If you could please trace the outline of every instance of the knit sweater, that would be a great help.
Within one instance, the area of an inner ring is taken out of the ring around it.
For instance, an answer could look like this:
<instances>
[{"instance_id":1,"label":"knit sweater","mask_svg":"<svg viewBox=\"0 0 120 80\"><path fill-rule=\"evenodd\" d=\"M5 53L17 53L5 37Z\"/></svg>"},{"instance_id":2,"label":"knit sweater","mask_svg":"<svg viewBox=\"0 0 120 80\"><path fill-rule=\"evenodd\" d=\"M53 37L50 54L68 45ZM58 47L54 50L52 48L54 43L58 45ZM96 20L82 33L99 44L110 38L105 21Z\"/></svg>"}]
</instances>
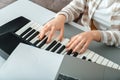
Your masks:
<instances>
[{"instance_id":1,"label":"knit sweater","mask_svg":"<svg viewBox=\"0 0 120 80\"><path fill-rule=\"evenodd\" d=\"M61 10L61 11L57 13L57 15L62 14L66 16L66 22L70 22L77 18L81 13L82 17L81 20L81 24L86 27L88 27L88 29L90 29L91 23L91 19L95 22L99 23L100 24L100 22L96 21L94 17L95 17L95 14L101 4L103 4L105 0L73 0L73 1ZM115 47L120 47L120 0L109 0L108 7L112 6L110 11L111 15L110 14L109 18L110 16L109 21L107 24L109 25L109 27L104 25L99 26L99 25L96 25L96 28L100 31L101 37L101 42L107 44L105 45L117 46ZM103 20L106 18L101 19Z\"/></svg>"}]
</instances>

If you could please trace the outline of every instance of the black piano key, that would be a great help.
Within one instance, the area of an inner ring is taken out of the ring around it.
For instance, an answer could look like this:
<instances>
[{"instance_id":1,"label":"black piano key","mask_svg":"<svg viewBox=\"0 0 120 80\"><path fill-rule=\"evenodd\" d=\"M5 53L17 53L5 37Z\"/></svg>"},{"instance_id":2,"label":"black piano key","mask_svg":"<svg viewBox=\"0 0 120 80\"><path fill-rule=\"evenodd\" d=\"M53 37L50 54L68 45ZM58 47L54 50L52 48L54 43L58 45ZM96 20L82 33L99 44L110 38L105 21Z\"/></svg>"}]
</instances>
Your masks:
<instances>
[{"instance_id":1,"label":"black piano key","mask_svg":"<svg viewBox=\"0 0 120 80\"><path fill-rule=\"evenodd\" d=\"M40 33L38 31L34 33L27 41L30 41Z\"/></svg>"},{"instance_id":2,"label":"black piano key","mask_svg":"<svg viewBox=\"0 0 120 80\"><path fill-rule=\"evenodd\" d=\"M84 60L86 60L86 57L84 56L81 58Z\"/></svg>"},{"instance_id":3,"label":"black piano key","mask_svg":"<svg viewBox=\"0 0 120 80\"><path fill-rule=\"evenodd\" d=\"M89 59L87 60L91 62L93 60Z\"/></svg>"},{"instance_id":4,"label":"black piano key","mask_svg":"<svg viewBox=\"0 0 120 80\"><path fill-rule=\"evenodd\" d=\"M50 50L56 43L57 45L57 41L53 41L46 49L46 50Z\"/></svg>"},{"instance_id":5,"label":"black piano key","mask_svg":"<svg viewBox=\"0 0 120 80\"><path fill-rule=\"evenodd\" d=\"M72 49L70 49L67 53L67 55L70 55L72 53Z\"/></svg>"},{"instance_id":6,"label":"black piano key","mask_svg":"<svg viewBox=\"0 0 120 80\"><path fill-rule=\"evenodd\" d=\"M38 40L34 42L33 45L35 46L41 41L39 40Z\"/></svg>"},{"instance_id":7,"label":"black piano key","mask_svg":"<svg viewBox=\"0 0 120 80\"><path fill-rule=\"evenodd\" d=\"M28 33L28 34L24 36L24 39L28 38L29 36L33 34L36 30L34 28L33 30Z\"/></svg>"},{"instance_id":8,"label":"black piano key","mask_svg":"<svg viewBox=\"0 0 120 80\"><path fill-rule=\"evenodd\" d=\"M31 30L33 29L30 27L28 29L23 32L20 36L21 37L25 35L25 34Z\"/></svg>"},{"instance_id":9,"label":"black piano key","mask_svg":"<svg viewBox=\"0 0 120 80\"><path fill-rule=\"evenodd\" d=\"M64 45L56 52L59 54L65 49L65 45Z\"/></svg>"},{"instance_id":10,"label":"black piano key","mask_svg":"<svg viewBox=\"0 0 120 80\"><path fill-rule=\"evenodd\" d=\"M37 46L40 48L46 43L48 38L47 38L41 42L42 43Z\"/></svg>"},{"instance_id":11,"label":"black piano key","mask_svg":"<svg viewBox=\"0 0 120 80\"><path fill-rule=\"evenodd\" d=\"M78 53L77 52L73 52L73 56L76 57L77 57Z\"/></svg>"},{"instance_id":12,"label":"black piano key","mask_svg":"<svg viewBox=\"0 0 120 80\"><path fill-rule=\"evenodd\" d=\"M50 51L52 52L54 52L63 44L59 43Z\"/></svg>"},{"instance_id":13,"label":"black piano key","mask_svg":"<svg viewBox=\"0 0 120 80\"><path fill-rule=\"evenodd\" d=\"M32 44L35 46L47 36L44 36L43 39L39 40L41 39L39 39Z\"/></svg>"}]
</instances>

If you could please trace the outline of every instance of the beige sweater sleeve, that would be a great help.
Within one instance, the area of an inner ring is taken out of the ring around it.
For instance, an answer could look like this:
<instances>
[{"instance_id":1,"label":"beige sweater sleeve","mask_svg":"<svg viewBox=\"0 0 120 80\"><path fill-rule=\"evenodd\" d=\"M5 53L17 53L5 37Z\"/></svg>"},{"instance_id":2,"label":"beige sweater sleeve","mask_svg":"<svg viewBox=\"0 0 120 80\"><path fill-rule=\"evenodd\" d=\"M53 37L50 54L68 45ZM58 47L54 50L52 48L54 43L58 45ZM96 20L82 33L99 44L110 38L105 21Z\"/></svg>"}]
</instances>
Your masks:
<instances>
[{"instance_id":1,"label":"beige sweater sleeve","mask_svg":"<svg viewBox=\"0 0 120 80\"><path fill-rule=\"evenodd\" d=\"M66 19L66 22L70 22L74 20L75 18L79 17L80 13L83 13L85 5L86 1L85 3L86 0L74 0L72 1L65 7L59 12L58 12L56 16L60 14L61 14L65 15Z\"/></svg>"},{"instance_id":2,"label":"beige sweater sleeve","mask_svg":"<svg viewBox=\"0 0 120 80\"><path fill-rule=\"evenodd\" d=\"M80 13L83 13L85 9L86 3L87 3L86 0L74 0L70 3L59 12L58 12L56 16L60 14L62 14L66 16L66 22L71 22L72 21L80 15ZM112 28L112 27L111 25L111 29L109 29L105 31L102 30L100 31L101 35L101 42L106 44L107 45L115 45L116 47L120 47L120 19L118 20L118 19L117 17L116 17L117 19L116 19L118 23L117 24L115 23L114 22L113 25L117 25L117 27ZM120 17L119 15L120 15L120 11L120 10L117 10L118 11L119 11L117 14L115 13L116 14L114 15L119 16ZM120 9L120 6L117 8ZM116 21L114 20L112 21L112 22ZM116 7L115 9L116 10Z\"/></svg>"}]
</instances>

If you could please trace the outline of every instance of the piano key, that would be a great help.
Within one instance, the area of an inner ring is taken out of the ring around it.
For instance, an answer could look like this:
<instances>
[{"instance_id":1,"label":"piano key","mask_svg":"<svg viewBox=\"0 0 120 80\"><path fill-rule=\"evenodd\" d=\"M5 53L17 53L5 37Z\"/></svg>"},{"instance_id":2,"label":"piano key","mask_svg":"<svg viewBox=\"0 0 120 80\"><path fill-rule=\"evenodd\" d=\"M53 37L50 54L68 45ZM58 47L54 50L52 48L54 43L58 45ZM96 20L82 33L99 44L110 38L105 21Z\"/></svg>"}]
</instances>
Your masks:
<instances>
[{"instance_id":1,"label":"piano key","mask_svg":"<svg viewBox=\"0 0 120 80\"><path fill-rule=\"evenodd\" d=\"M67 52L67 56L68 55L72 54L72 49L71 49Z\"/></svg>"},{"instance_id":2,"label":"piano key","mask_svg":"<svg viewBox=\"0 0 120 80\"><path fill-rule=\"evenodd\" d=\"M44 38L46 39L42 41L41 44L38 45L39 49L40 48L47 42L48 37L46 38Z\"/></svg>"},{"instance_id":3,"label":"piano key","mask_svg":"<svg viewBox=\"0 0 120 80\"><path fill-rule=\"evenodd\" d=\"M85 56L86 57L89 53L91 51L87 49L84 53L83 53L79 55L82 55L77 57L81 59Z\"/></svg>"},{"instance_id":4,"label":"piano key","mask_svg":"<svg viewBox=\"0 0 120 80\"><path fill-rule=\"evenodd\" d=\"M47 37L46 34L43 38L43 39L40 40L39 38L37 41L35 41L34 45L36 42L36 46L40 45L42 41L43 42Z\"/></svg>"},{"instance_id":5,"label":"piano key","mask_svg":"<svg viewBox=\"0 0 120 80\"><path fill-rule=\"evenodd\" d=\"M71 53L71 51L67 52L65 48L65 45L68 43L69 39L65 39L61 42L57 42L56 40L56 44L54 46L51 46L53 47L48 49L53 52L57 52L57 53L65 55L68 54L72 56L84 59L87 59L89 61L95 62L100 64L101 62L101 65L105 65L110 67L119 69L120 71L120 66L116 64L111 61L110 61L107 59L106 59L99 55L94 53L95 52L93 52L89 50L82 54L78 54L77 52ZM36 46L43 48L44 46L44 49L48 48L48 46L51 47L49 46L53 44L46 44L45 44L47 40L47 36L43 36L45 37L41 40L40 41L37 35L40 33L37 31L41 31L39 30L44 26L40 26L40 25L36 23L31 22L29 23L14 33L16 34L17 34L17 35L22 37L28 41L29 41ZM34 29L35 31L35 32L33 31ZM53 40L54 42L54 39Z\"/></svg>"},{"instance_id":6,"label":"piano key","mask_svg":"<svg viewBox=\"0 0 120 80\"><path fill-rule=\"evenodd\" d=\"M96 54L92 57L91 61L92 59L92 62L96 62L97 58L98 60L99 55L95 53Z\"/></svg>"},{"instance_id":7,"label":"piano key","mask_svg":"<svg viewBox=\"0 0 120 80\"><path fill-rule=\"evenodd\" d=\"M57 45L57 41L55 40L44 50L50 50L56 43Z\"/></svg>"},{"instance_id":8,"label":"piano key","mask_svg":"<svg viewBox=\"0 0 120 80\"><path fill-rule=\"evenodd\" d=\"M20 35L24 32L29 28L31 27L29 26L33 24L33 22L30 22L23 27L15 32L15 34Z\"/></svg>"},{"instance_id":9,"label":"piano key","mask_svg":"<svg viewBox=\"0 0 120 80\"><path fill-rule=\"evenodd\" d=\"M46 44L45 44L40 48L43 49L45 50L48 46L52 44L54 40L53 39L50 43Z\"/></svg>"},{"instance_id":10,"label":"piano key","mask_svg":"<svg viewBox=\"0 0 120 80\"><path fill-rule=\"evenodd\" d=\"M94 52L90 51L90 52L87 56L87 60L90 59L91 61L91 58L96 54Z\"/></svg>"},{"instance_id":11,"label":"piano key","mask_svg":"<svg viewBox=\"0 0 120 80\"><path fill-rule=\"evenodd\" d=\"M27 33L33 29L30 27L26 30L21 34L20 33L20 37L22 37Z\"/></svg>"},{"instance_id":12,"label":"piano key","mask_svg":"<svg viewBox=\"0 0 120 80\"><path fill-rule=\"evenodd\" d=\"M120 69L120 65L118 69L119 71Z\"/></svg>"},{"instance_id":13,"label":"piano key","mask_svg":"<svg viewBox=\"0 0 120 80\"><path fill-rule=\"evenodd\" d=\"M119 65L115 63L114 63L112 67L112 68L117 69L118 69Z\"/></svg>"},{"instance_id":14,"label":"piano key","mask_svg":"<svg viewBox=\"0 0 120 80\"><path fill-rule=\"evenodd\" d=\"M32 30L22 38L26 39L36 31L34 28L33 30Z\"/></svg>"},{"instance_id":15,"label":"piano key","mask_svg":"<svg viewBox=\"0 0 120 80\"><path fill-rule=\"evenodd\" d=\"M37 36L33 38L33 39L30 41L33 45L38 39L39 41L38 36Z\"/></svg>"},{"instance_id":16,"label":"piano key","mask_svg":"<svg viewBox=\"0 0 120 80\"><path fill-rule=\"evenodd\" d=\"M104 57L100 56L99 56L96 62L96 63L101 64L104 59Z\"/></svg>"},{"instance_id":17,"label":"piano key","mask_svg":"<svg viewBox=\"0 0 120 80\"><path fill-rule=\"evenodd\" d=\"M112 67L113 66L113 62L111 61L109 61L107 65L108 67Z\"/></svg>"},{"instance_id":18,"label":"piano key","mask_svg":"<svg viewBox=\"0 0 120 80\"><path fill-rule=\"evenodd\" d=\"M65 48L65 45L64 45L56 52L60 54Z\"/></svg>"},{"instance_id":19,"label":"piano key","mask_svg":"<svg viewBox=\"0 0 120 80\"><path fill-rule=\"evenodd\" d=\"M59 43L50 51L52 52L54 52L63 44Z\"/></svg>"},{"instance_id":20,"label":"piano key","mask_svg":"<svg viewBox=\"0 0 120 80\"><path fill-rule=\"evenodd\" d=\"M102 65L106 66L109 60L108 59L104 59L102 63Z\"/></svg>"},{"instance_id":21,"label":"piano key","mask_svg":"<svg viewBox=\"0 0 120 80\"><path fill-rule=\"evenodd\" d=\"M82 59L85 60L88 58L85 56L83 56Z\"/></svg>"},{"instance_id":22,"label":"piano key","mask_svg":"<svg viewBox=\"0 0 120 80\"><path fill-rule=\"evenodd\" d=\"M30 30L28 32L26 31L24 32L25 33L24 35L22 34L22 38L31 32L32 30L34 30L39 27L38 26L35 26L35 23L29 26L30 28L33 28ZM26 32L26 33L25 32Z\"/></svg>"},{"instance_id":23,"label":"piano key","mask_svg":"<svg viewBox=\"0 0 120 80\"><path fill-rule=\"evenodd\" d=\"M34 37L38 35L39 33L37 30L35 33L25 40L30 41L34 38Z\"/></svg>"},{"instance_id":24,"label":"piano key","mask_svg":"<svg viewBox=\"0 0 120 80\"><path fill-rule=\"evenodd\" d=\"M73 52L73 56L76 57L77 57L79 53L77 52Z\"/></svg>"}]
</instances>

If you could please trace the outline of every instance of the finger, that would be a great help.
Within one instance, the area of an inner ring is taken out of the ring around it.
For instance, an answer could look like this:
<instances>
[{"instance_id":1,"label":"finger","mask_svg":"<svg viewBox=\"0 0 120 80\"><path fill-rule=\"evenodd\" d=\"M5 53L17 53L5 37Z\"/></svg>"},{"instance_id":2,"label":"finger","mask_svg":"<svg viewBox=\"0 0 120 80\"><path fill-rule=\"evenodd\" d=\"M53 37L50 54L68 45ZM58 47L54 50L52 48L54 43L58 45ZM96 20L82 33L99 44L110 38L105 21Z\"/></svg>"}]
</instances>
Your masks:
<instances>
[{"instance_id":1,"label":"finger","mask_svg":"<svg viewBox=\"0 0 120 80\"><path fill-rule=\"evenodd\" d=\"M72 38L71 39L66 46L67 48L74 42L77 37L78 36L75 36Z\"/></svg>"},{"instance_id":2,"label":"finger","mask_svg":"<svg viewBox=\"0 0 120 80\"><path fill-rule=\"evenodd\" d=\"M73 50L73 52L75 52L80 51L83 46L84 46L85 42L85 40L83 40L80 42L79 43Z\"/></svg>"},{"instance_id":3,"label":"finger","mask_svg":"<svg viewBox=\"0 0 120 80\"><path fill-rule=\"evenodd\" d=\"M52 28L49 35L48 36L47 42L48 44L51 40L54 34L55 30L55 28L53 26Z\"/></svg>"},{"instance_id":4,"label":"finger","mask_svg":"<svg viewBox=\"0 0 120 80\"><path fill-rule=\"evenodd\" d=\"M60 30L60 36L59 34L58 40L62 41L62 40L64 36L64 28Z\"/></svg>"},{"instance_id":5,"label":"finger","mask_svg":"<svg viewBox=\"0 0 120 80\"><path fill-rule=\"evenodd\" d=\"M81 49L80 52L80 53L84 53L87 49L90 43L88 40Z\"/></svg>"},{"instance_id":6,"label":"finger","mask_svg":"<svg viewBox=\"0 0 120 80\"><path fill-rule=\"evenodd\" d=\"M76 38L78 39L75 39L73 43L70 43L72 44L68 47L68 51L70 49L74 50L75 46L80 42L80 39ZM73 50L73 52L74 52L74 51Z\"/></svg>"},{"instance_id":7,"label":"finger","mask_svg":"<svg viewBox=\"0 0 120 80\"><path fill-rule=\"evenodd\" d=\"M41 40L44 36L49 30L49 29L46 25L40 32L40 34L38 35L40 39Z\"/></svg>"}]
</instances>

